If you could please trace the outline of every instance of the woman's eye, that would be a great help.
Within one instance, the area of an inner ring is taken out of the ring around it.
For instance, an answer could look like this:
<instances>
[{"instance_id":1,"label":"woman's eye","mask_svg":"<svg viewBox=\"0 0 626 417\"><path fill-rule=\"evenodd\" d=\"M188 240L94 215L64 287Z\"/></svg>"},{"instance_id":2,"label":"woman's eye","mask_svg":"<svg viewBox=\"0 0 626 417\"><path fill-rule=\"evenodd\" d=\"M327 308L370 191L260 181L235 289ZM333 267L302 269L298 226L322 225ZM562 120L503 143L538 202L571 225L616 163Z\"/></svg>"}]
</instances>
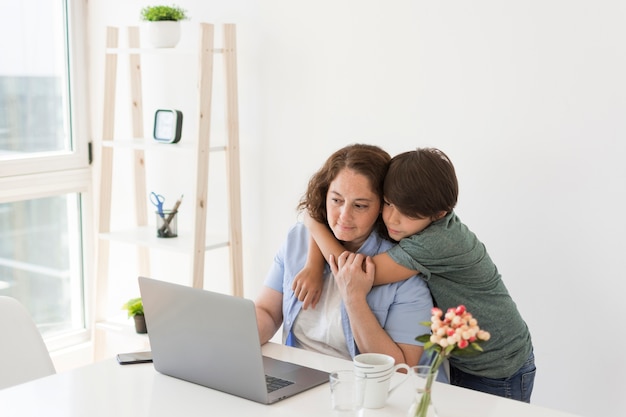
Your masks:
<instances>
[{"instance_id":1,"label":"woman's eye","mask_svg":"<svg viewBox=\"0 0 626 417\"><path fill-rule=\"evenodd\" d=\"M361 204L355 204L355 206L357 209L364 210L368 208L370 206Z\"/></svg>"}]
</instances>

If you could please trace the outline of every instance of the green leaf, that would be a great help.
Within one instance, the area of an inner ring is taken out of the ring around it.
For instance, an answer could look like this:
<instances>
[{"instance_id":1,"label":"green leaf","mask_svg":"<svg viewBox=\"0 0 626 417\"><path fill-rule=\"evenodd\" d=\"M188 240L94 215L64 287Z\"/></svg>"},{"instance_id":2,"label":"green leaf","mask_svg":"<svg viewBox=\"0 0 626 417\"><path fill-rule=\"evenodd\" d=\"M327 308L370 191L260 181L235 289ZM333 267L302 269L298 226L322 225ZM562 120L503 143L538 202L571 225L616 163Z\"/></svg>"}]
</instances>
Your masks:
<instances>
[{"instance_id":1,"label":"green leaf","mask_svg":"<svg viewBox=\"0 0 626 417\"><path fill-rule=\"evenodd\" d=\"M428 351L430 350L440 353L442 350L441 346L432 342L429 341L424 344L424 351Z\"/></svg>"},{"instance_id":2,"label":"green leaf","mask_svg":"<svg viewBox=\"0 0 626 417\"><path fill-rule=\"evenodd\" d=\"M159 5L155 6L148 6L144 7L141 11L141 19L148 21L178 21L187 19L186 10L183 9L175 5L170 6Z\"/></svg>"},{"instance_id":3,"label":"green leaf","mask_svg":"<svg viewBox=\"0 0 626 417\"><path fill-rule=\"evenodd\" d=\"M122 309L127 310L129 318L134 316L137 315L143 315L144 313L143 306L141 298L137 297L139 298L133 298L127 301L122 307Z\"/></svg>"},{"instance_id":4,"label":"green leaf","mask_svg":"<svg viewBox=\"0 0 626 417\"><path fill-rule=\"evenodd\" d=\"M424 334L415 338L416 341L420 342L425 343L429 341L430 341L431 334Z\"/></svg>"},{"instance_id":5,"label":"green leaf","mask_svg":"<svg viewBox=\"0 0 626 417\"><path fill-rule=\"evenodd\" d=\"M456 349L452 354L452 356L463 357L475 356L483 351L482 347L478 344L474 342L464 349Z\"/></svg>"},{"instance_id":6,"label":"green leaf","mask_svg":"<svg viewBox=\"0 0 626 417\"><path fill-rule=\"evenodd\" d=\"M479 352L483 352L483 348L477 343L476 342L472 342L469 346L470 347L473 349L474 349Z\"/></svg>"}]
</instances>

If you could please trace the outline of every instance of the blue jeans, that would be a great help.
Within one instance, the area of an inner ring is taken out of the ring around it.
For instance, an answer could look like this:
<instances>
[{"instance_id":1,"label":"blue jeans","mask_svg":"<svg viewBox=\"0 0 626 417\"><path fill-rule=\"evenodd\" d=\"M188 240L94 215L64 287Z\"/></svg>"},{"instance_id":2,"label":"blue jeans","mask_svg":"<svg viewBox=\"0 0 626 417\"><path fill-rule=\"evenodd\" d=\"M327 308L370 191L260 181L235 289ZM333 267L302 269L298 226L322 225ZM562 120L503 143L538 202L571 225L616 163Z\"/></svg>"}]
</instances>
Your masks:
<instances>
[{"instance_id":1,"label":"blue jeans","mask_svg":"<svg viewBox=\"0 0 626 417\"><path fill-rule=\"evenodd\" d=\"M536 371L533 351L530 356L518 371L510 377L498 379L489 378L472 375L459 370L450 363L450 384L503 397L530 403L530 399L533 388Z\"/></svg>"}]
</instances>

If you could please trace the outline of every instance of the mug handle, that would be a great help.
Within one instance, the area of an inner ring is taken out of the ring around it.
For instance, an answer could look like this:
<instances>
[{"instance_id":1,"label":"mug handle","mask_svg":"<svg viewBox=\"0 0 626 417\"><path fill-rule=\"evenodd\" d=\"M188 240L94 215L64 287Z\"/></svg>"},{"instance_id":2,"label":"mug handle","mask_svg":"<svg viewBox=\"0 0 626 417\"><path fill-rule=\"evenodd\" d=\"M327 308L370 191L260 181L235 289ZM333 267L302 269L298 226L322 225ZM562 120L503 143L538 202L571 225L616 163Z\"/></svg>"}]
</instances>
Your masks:
<instances>
[{"instance_id":1,"label":"mug handle","mask_svg":"<svg viewBox=\"0 0 626 417\"><path fill-rule=\"evenodd\" d=\"M408 379L410 370L410 367L406 364L403 363L395 365L394 369L394 373L396 372L400 369L404 369L408 372L404 373L400 373L401 376L402 374L402 378L398 381L389 389L388 394L389 395L399 386Z\"/></svg>"}]
</instances>

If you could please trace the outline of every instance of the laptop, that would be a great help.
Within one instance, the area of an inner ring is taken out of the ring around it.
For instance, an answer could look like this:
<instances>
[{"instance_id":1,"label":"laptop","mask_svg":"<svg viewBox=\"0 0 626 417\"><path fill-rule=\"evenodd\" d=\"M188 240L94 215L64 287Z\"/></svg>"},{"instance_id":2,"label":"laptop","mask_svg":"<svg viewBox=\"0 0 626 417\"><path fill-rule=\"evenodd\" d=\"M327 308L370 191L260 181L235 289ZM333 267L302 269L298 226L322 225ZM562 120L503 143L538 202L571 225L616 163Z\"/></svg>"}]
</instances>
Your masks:
<instances>
[{"instance_id":1,"label":"laptop","mask_svg":"<svg viewBox=\"0 0 626 417\"><path fill-rule=\"evenodd\" d=\"M155 370L160 373L260 403L271 404L327 382L330 375L326 372L262 356L254 304L251 300L143 277L138 277Z\"/></svg>"}]
</instances>

